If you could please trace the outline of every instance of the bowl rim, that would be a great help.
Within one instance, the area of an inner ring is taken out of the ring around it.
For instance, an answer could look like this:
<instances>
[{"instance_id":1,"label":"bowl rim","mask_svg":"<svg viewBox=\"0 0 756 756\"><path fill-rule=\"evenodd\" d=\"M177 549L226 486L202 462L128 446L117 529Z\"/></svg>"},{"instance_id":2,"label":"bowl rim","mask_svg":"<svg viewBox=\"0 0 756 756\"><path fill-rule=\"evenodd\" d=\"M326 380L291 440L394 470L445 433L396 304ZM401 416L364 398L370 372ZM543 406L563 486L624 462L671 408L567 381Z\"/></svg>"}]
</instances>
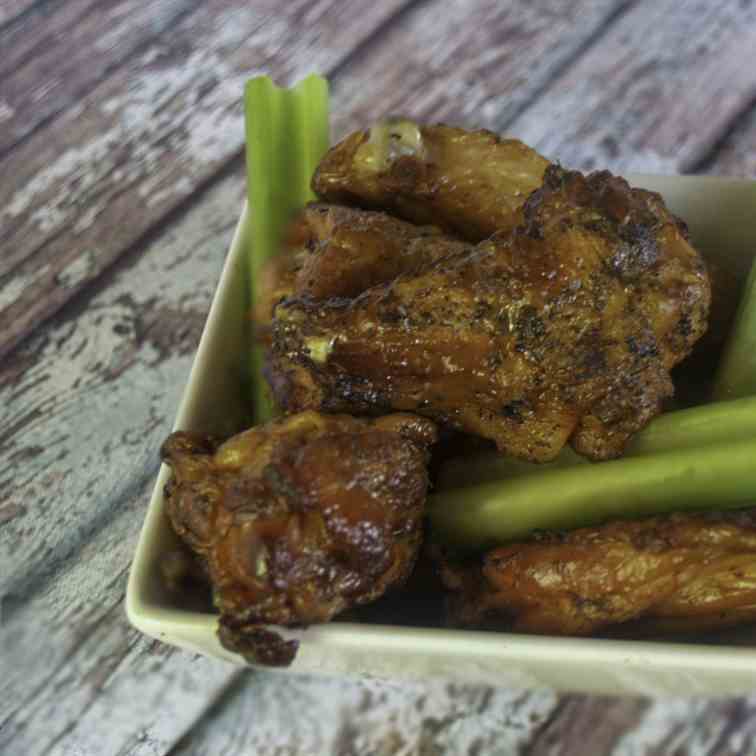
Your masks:
<instances>
[{"instance_id":1,"label":"bowl rim","mask_svg":"<svg viewBox=\"0 0 756 756\"><path fill-rule=\"evenodd\" d=\"M350 667L350 649L361 658L366 654L409 656L419 654L438 661L437 669L446 677L450 669L440 661L467 659L476 660L471 680L486 679L485 664L488 659L507 664L557 665L576 682L572 687L546 675L518 682L517 675L508 682L522 688L545 687L603 693L645 693L732 694L756 688L756 637L751 646L663 641L541 636L527 634L399 626L388 624L362 624L336 621L303 629L276 628L276 632L301 642L300 655L319 646L328 652L293 664L291 671L350 672L381 675L386 665L361 662ZM170 470L161 464L132 562L125 599L125 611L131 624L145 634L171 644L245 665L245 660L221 648L215 634L219 615L156 606L147 599L145 589L150 553L164 524L163 491ZM190 426L202 398L199 389L200 372L212 354L222 326L220 314L243 260L244 243L251 214L245 201L235 230L172 430ZM664 187L704 185L713 189L756 194L756 181L724 177L700 176L658 176L651 174L628 174L627 179L635 186L653 185L664 195ZM625 677L588 680L581 672L619 664ZM410 663L405 671L401 666L387 672L392 676L426 677L434 673L426 669L415 674ZM341 655L348 661L345 666L333 661ZM681 691L677 686L686 681L691 684ZM669 680L654 677L670 675Z\"/></svg>"}]
</instances>

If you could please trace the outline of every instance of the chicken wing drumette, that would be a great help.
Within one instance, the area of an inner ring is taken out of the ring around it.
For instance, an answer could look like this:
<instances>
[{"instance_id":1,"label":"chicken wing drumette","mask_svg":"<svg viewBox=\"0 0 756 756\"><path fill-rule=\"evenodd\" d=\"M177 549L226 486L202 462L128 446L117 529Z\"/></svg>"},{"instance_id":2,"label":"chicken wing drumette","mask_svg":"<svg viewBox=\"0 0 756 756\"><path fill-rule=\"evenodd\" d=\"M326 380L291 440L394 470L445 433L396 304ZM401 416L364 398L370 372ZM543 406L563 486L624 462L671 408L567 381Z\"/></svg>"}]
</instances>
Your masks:
<instances>
[{"instance_id":1,"label":"chicken wing drumette","mask_svg":"<svg viewBox=\"0 0 756 756\"><path fill-rule=\"evenodd\" d=\"M509 628L518 631L575 635L587 635L619 625L636 632L701 632L756 620L756 510L742 512L686 515L678 514L632 521L619 521L564 533L543 533L530 540L493 549L473 565L444 563L441 571L446 587L452 591L449 607L453 625Z\"/></svg>"},{"instance_id":2,"label":"chicken wing drumette","mask_svg":"<svg viewBox=\"0 0 756 756\"><path fill-rule=\"evenodd\" d=\"M667 211L659 195L635 188L606 172L585 175L550 166L542 187L531 195L523 209L523 223L512 233L502 234L383 285L373 286L355 297L316 302L307 297L286 300L275 309L273 363L277 401L290 410L313 408L342 412L416 411L460 430L494 440L501 451L532 461L551 460L569 439L576 450L596 460L620 455L628 438L660 411L662 400L673 393L669 370L686 356L705 329L710 295L707 273L700 255L689 245L684 226Z\"/></svg>"},{"instance_id":3,"label":"chicken wing drumette","mask_svg":"<svg viewBox=\"0 0 756 756\"><path fill-rule=\"evenodd\" d=\"M297 646L262 628L267 623L294 626L326 621L347 608L371 601L407 577L418 554L427 481L428 446L436 439L434 423L415 416L395 414L371 421L306 412L248 430L222 443L198 434L177 431L162 446L162 458L174 471L166 490L167 512L175 531L202 561L212 584L215 604L221 612L220 639L225 646L263 664L286 664L292 661Z\"/></svg>"},{"instance_id":4,"label":"chicken wing drumette","mask_svg":"<svg viewBox=\"0 0 756 756\"><path fill-rule=\"evenodd\" d=\"M530 193L540 186L549 161L517 139L505 139L487 130L470 131L442 125L422 126L406 120L396 120L379 124L368 130L354 133L329 150L320 163L313 180L313 190L328 202L354 204L386 210L416 223L437 225L470 241L479 241L496 232L514 228L521 220L520 209Z\"/></svg>"}]
</instances>

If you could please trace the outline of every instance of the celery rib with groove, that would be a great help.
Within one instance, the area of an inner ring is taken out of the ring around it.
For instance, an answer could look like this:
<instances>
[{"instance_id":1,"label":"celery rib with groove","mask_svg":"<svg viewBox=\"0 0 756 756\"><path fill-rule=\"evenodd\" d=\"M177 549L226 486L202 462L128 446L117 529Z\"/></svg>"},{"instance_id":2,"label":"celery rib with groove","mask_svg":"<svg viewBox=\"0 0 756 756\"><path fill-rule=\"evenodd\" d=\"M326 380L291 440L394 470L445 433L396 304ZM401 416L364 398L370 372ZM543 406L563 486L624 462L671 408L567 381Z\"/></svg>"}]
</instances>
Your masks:
<instances>
[{"instance_id":1,"label":"celery rib with groove","mask_svg":"<svg viewBox=\"0 0 756 756\"><path fill-rule=\"evenodd\" d=\"M526 536L538 529L570 529L598 523L615 518L644 516L680 511L739 508L756 504L756 439L701 447L575 467L549 470L541 474L511 478L507 481L451 490L433 495L429 500L428 514L436 538L446 543L469 548L484 548Z\"/></svg>"},{"instance_id":2,"label":"celery rib with groove","mask_svg":"<svg viewBox=\"0 0 756 756\"><path fill-rule=\"evenodd\" d=\"M329 105L327 80L312 74L289 89L277 87L268 76L255 77L246 83L244 97L248 202L250 210L251 234L248 277L250 290L250 304L254 305L257 294L255 284L262 265L271 257L279 252L286 226L295 211L314 198L310 185L312 175L320 159L329 146ZM251 361L255 423L264 422L272 416L273 408L262 374L263 350L253 342Z\"/></svg>"}]
</instances>

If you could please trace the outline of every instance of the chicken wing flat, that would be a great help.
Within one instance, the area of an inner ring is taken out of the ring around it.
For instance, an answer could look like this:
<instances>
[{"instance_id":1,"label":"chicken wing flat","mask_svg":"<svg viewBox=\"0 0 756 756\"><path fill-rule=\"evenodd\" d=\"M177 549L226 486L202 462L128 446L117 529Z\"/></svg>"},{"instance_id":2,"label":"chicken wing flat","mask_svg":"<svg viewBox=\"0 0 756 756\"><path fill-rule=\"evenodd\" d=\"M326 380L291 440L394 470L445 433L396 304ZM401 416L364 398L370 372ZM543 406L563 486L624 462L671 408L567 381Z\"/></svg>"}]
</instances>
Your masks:
<instances>
[{"instance_id":1,"label":"chicken wing flat","mask_svg":"<svg viewBox=\"0 0 756 756\"><path fill-rule=\"evenodd\" d=\"M540 186L549 161L516 139L503 139L489 130L469 131L442 125L420 126L410 121L396 120L379 124L368 130L354 133L332 148L321 161L313 179L313 190L326 201L380 208L417 223L438 225L471 241L479 241L498 231L506 231L518 225L520 218L519 210L531 192Z\"/></svg>"},{"instance_id":2,"label":"chicken wing flat","mask_svg":"<svg viewBox=\"0 0 756 756\"><path fill-rule=\"evenodd\" d=\"M449 607L452 623L465 626L507 627L513 630L547 634L587 635L631 621L635 630L692 633L729 627L756 619L756 510L738 512L688 515L679 514L633 521L620 521L565 533L545 533L523 543L516 543L489 551L477 565L443 565L441 573L447 588L452 591Z\"/></svg>"},{"instance_id":3,"label":"chicken wing flat","mask_svg":"<svg viewBox=\"0 0 756 756\"><path fill-rule=\"evenodd\" d=\"M673 393L669 370L686 355L705 329L710 294L708 278L701 256L688 244L684 227L665 208L659 195L630 187L624 180L605 172L586 175L550 166L541 189L533 193L523 208L523 224L511 234L498 235L462 253L445 258L420 271L371 288L355 297L316 302L306 298L286 300L276 308L273 345L276 399L290 411L308 408L339 412L415 411L453 428L494 440L501 451L531 461L552 460L568 440L578 452L597 460L620 455L628 438L660 411L662 400Z\"/></svg>"},{"instance_id":4,"label":"chicken wing flat","mask_svg":"<svg viewBox=\"0 0 756 756\"><path fill-rule=\"evenodd\" d=\"M304 244L306 252L301 269L297 274L293 294L320 299L356 296L372 286L392 280L402 273L413 272L443 258L470 249L467 243L443 235L438 228L431 226L418 226L395 218L385 213L362 210L343 206L313 203L303 210L299 221L307 230Z\"/></svg>"},{"instance_id":5,"label":"chicken wing flat","mask_svg":"<svg viewBox=\"0 0 756 756\"><path fill-rule=\"evenodd\" d=\"M176 432L167 439L160 454L174 472L166 490L167 514L176 533L203 562L212 584L215 603L221 613L220 639L225 646L261 663L286 664L292 661L297 646L260 627L265 624L298 625L326 621L347 608L371 601L409 576L421 542L421 524L427 485L428 446L436 439L435 425L426 419L399 413L371 421L306 412L248 430L222 443L196 433Z\"/></svg>"}]
</instances>

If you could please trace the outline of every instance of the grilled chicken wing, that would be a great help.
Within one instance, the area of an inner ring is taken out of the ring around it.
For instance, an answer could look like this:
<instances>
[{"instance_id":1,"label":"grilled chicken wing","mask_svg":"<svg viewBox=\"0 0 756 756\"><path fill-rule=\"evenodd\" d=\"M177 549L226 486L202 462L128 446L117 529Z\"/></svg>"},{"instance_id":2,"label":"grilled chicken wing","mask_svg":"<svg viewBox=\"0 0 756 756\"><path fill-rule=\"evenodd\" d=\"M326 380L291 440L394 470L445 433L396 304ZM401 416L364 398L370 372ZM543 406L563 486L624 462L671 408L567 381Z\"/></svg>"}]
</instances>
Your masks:
<instances>
[{"instance_id":1,"label":"grilled chicken wing","mask_svg":"<svg viewBox=\"0 0 756 756\"><path fill-rule=\"evenodd\" d=\"M274 390L279 404L291 410L313 408L341 412L416 411L454 428L494 440L501 451L532 461L552 460L569 439L577 451L596 460L620 455L628 438L660 411L662 400L673 393L669 370L686 355L705 329L710 292L702 257L688 244L684 226L666 210L659 195L629 187L625 181L605 172L586 175L550 166L541 189L533 193L523 208L523 224L513 232L501 235L354 297L315 302L308 298L286 300L276 308L273 347Z\"/></svg>"},{"instance_id":2,"label":"grilled chicken wing","mask_svg":"<svg viewBox=\"0 0 756 756\"><path fill-rule=\"evenodd\" d=\"M270 342L270 328L275 306L284 299L295 295L321 299L355 296L374 285L389 281L402 273L413 272L432 262L468 249L469 245L464 242L444 235L435 226L417 226L384 213L336 205L310 203L295 217L289 227L280 253L267 261L259 275L257 302L254 315L256 338L266 344Z\"/></svg>"},{"instance_id":3,"label":"grilled chicken wing","mask_svg":"<svg viewBox=\"0 0 756 756\"><path fill-rule=\"evenodd\" d=\"M549 161L516 139L503 139L489 130L469 131L442 125L420 126L406 119L378 124L368 131L356 132L332 148L321 161L313 180L313 190L326 201L384 209L416 223L437 225L472 241L479 241L496 232L514 228L520 221L519 210L530 193L540 186Z\"/></svg>"},{"instance_id":4,"label":"grilled chicken wing","mask_svg":"<svg viewBox=\"0 0 756 756\"><path fill-rule=\"evenodd\" d=\"M343 206L314 203L306 207L300 215L300 223L308 229L305 245L307 251L301 268L296 277L293 294L320 299L339 297L354 297L372 286L392 280L402 273L413 272L435 261L468 249L469 244L443 235L438 228L431 226L416 226L383 213L363 210Z\"/></svg>"},{"instance_id":5,"label":"grilled chicken wing","mask_svg":"<svg viewBox=\"0 0 756 756\"><path fill-rule=\"evenodd\" d=\"M228 648L263 663L286 664L292 661L297 646L260 627L264 624L299 625L325 621L349 607L371 601L407 577L416 559L421 539L421 523L427 484L428 445L436 439L434 423L415 416L395 414L372 421L306 412L248 430L221 444L200 434L176 432L162 446L162 458L174 471L166 490L167 512L176 534L202 559L213 586L215 602L221 613L220 641Z\"/></svg>"},{"instance_id":6,"label":"grilled chicken wing","mask_svg":"<svg viewBox=\"0 0 756 756\"><path fill-rule=\"evenodd\" d=\"M453 592L449 605L452 622L466 626L509 627L516 631L577 635L590 635L605 628L632 621L635 630L688 633L727 627L756 619L756 509L743 512L687 515L679 514L634 521L621 521L565 533L546 533L523 543L516 543L489 551L478 564L462 566L446 563L441 570L446 587Z\"/></svg>"}]
</instances>

